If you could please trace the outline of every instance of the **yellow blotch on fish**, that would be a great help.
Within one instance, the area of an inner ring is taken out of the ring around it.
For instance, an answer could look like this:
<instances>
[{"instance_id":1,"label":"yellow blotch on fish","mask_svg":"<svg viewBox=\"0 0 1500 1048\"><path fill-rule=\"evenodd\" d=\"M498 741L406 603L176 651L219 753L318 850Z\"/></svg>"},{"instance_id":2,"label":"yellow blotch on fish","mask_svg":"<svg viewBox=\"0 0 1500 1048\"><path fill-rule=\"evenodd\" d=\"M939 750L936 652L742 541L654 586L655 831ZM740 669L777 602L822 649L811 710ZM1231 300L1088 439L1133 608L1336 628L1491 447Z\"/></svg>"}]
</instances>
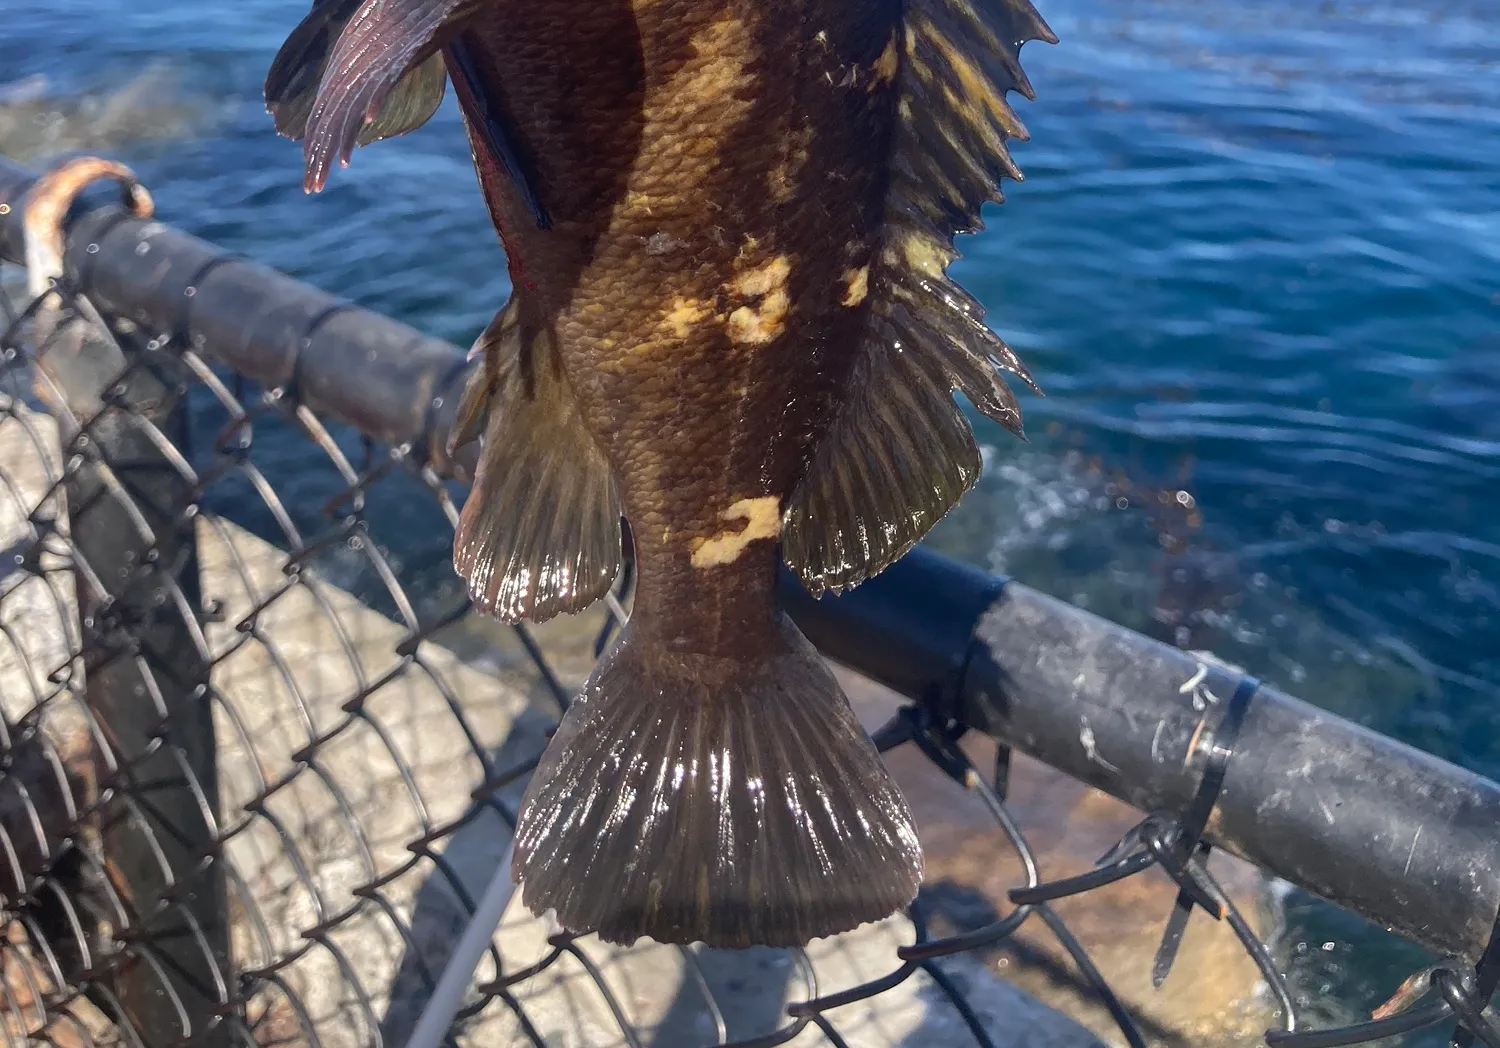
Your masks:
<instances>
[{"instance_id":1,"label":"yellow blotch on fish","mask_svg":"<svg viewBox=\"0 0 1500 1048\"><path fill-rule=\"evenodd\" d=\"M909 233L900 241L900 249L910 270L921 274L933 280L943 280L948 263L952 261L955 253L951 248L934 237L918 233Z\"/></svg>"},{"instance_id":2,"label":"yellow blotch on fish","mask_svg":"<svg viewBox=\"0 0 1500 1048\"><path fill-rule=\"evenodd\" d=\"M742 528L726 530L708 538L694 539L691 561L693 567L703 569L733 563L753 541L777 538L780 532L781 522L780 499L774 495L741 499L720 513L720 519L727 521L746 521Z\"/></svg>"},{"instance_id":3,"label":"yellow blotch on fish","mask_svg":"<svg viewBox=\"0 0 1500 1048\"><path fill-rule=\"evenodd\" d=\"M868 87L872 90L877 86L891 83L895 78L899 69L900 52L896 35L892 36L872 67L874 78Z\"/></svg>"},{"instance_id":4,"label":"yellow blotch on fish","mask_svg":"<svg viewBox=\"0 0 1500 1048\"><path fill-rule=\"evenodd\" d=\"M841 300L842 305L846 307L856 307L864 301L868 293L869 265L848 270L843 275L845 290Z\"/></svg>"},{"instance_id":5,"label":"yellow blotch on fish","mask_svg":"<svg viewBox=\"0 0 1500 1048\"><path fill-rule=\"evenodd\" d=\"M619 206L619 215L656 216L680 206L687 188L680 180L681 169L707 174L727 141L750 117L756 96L757 73L747 64L757 50L750 26L731 13L697 28L688 39L690 53L664 81L645 92L642 102L641 152L630 169ZM698 133L684 134L684 128L700 129Z\"/></svg>"},{"instance_id":6,"label":"yellow blotch on fish","mask_svg":"<svg viewBox=\"0 0 1500 1048\"><path fill-rule=\"evenodd\" d=\"M712 315L710 304L700 299L677 296L664 317L662 326L678 339L687 338L693 327Z\"/></svg>"},{"instance_id":7,"label":"yellow blotch on fish","mask_svg":"<svg viewBox=\"0 0 1500 1048\"><path fill-rule=\"evenodd\" d=\"M748 26L740 19L731 16L714 22L694 33L691 39L694 55L673 79L669 88L660 100L669 108L677 108L683 101L703 103L722 109L727 108L734 112L721 112L719 116L738 119L748 114L750 103L748 96L740 97L739 93L753 86L756 78L746 64L747 56L754 55L754 40ZM648 110L659 100L648 96ZM736 104L725 108L725 100L734 100ZM653 114L648 111L648 120Z\"/></svg>"},{"instance_id":8,"label":"yellow blotch on fish","mask_svg":"<svg viewBox=\"0 0 1500 1048\"><path fill-rule=\"evenodd\" d=\"M742 273L724 286L729 295L750 299L750 303L735 308L728 316L727 329L732 341L744 344L764 344L777 338L784 330L790 302L786 287L791 268L789 259L784 255L778 255L765 263Z\"/></svg>"}]
</instances>

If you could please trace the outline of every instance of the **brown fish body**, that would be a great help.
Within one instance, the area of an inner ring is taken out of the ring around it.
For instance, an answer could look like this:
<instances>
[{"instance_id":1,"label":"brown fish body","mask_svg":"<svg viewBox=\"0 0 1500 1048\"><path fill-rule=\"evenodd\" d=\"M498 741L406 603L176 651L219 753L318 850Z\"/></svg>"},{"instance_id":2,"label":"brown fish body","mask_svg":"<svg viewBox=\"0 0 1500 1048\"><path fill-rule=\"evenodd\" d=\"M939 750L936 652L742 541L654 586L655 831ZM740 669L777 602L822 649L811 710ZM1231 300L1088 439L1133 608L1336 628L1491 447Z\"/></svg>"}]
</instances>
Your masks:
<instances>
[{"instance_id":1,"label":"brown fish body","mask_svg":"<svg viewBox=\"0 0 1500 1048\"><path fill-rule=\"evenodd\" d=\"M582 13L572 0L542 0L476 17L469 30L483 77L503 94L553 220L550 230L538 230L511 185L498 171L484 181L493 206L503 216L523 326L534 325L552 337L588 428L608 457L635 542L641 604L658 643L705 654L748 643L745 629L769 627L779 519L834 411L859 349L873 241L878 236L896 99L891 76L876 67L897 31L894 3L851 4L844 0L601 0Z\"/></svg>"},{"instance_id":2,"label":"brown fish body","mask_svg":"<svg viewBox=\"0 0 1500 1048\"><path fill-rule=\"evenodd\" d=\"M970 229L1011 164L1003 140L1024 133L1003 96L1028 87L1015 58L1022 41L1052 36L1025 0L324 0L290 38L268 79L267 96L284 132L305 135L311 189L357 144L420 125L438 104L444 67L457 88L483 189L510 263L514 295L475 347L484 362L459 411L466 431L485 418L485 451L457 533L454 561L478 606L508 621L578 610L603 594L620 569L620 517L629 522L638 576L632 619L567 713L527 790L517 827L514 871L528 905L580 933L726 946L795 945L886 916L915 896L923 863L910 812L825 664L780 611L774 587L781 555L815 593L856 585L902 555L962 494L979 473L978 448L951 395L958 388L984 413L1019 431L1019 413L996 368L1025 372L945 272L954 231Z\"/></svg>"}]
</instances>

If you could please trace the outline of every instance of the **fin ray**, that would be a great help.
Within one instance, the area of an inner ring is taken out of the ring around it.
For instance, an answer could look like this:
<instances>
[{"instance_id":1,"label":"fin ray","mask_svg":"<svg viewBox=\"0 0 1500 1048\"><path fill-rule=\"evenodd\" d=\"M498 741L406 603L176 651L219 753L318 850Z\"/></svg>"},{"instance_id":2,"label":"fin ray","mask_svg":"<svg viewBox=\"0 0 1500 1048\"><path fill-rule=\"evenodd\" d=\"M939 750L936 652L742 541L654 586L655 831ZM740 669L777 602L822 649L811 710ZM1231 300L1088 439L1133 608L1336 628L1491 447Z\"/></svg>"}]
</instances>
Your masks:
<instances>
[{"instance_id":1,"label":"fin ray","mask_svg":"<svg viewBox=\"0 0 1500 1048\"><path fill-rule=\"evenodd\" d=\"M267 74L264 91L265 100L279 134L294 140L302 140L335 45L364 0L320 0L284 42ZM355 144L359 146L410 132L424 125L438 109L446 89L446 74L440 58L434 57L413 66L403 75L370 121L359 130Z\"/></svg>"},{"instance_id":2,"label":"fin ray","mask_svg":"<svg viewBox=\"0 0 1500 1048\"><path fill-rule=\"evenodd\" d=\"M981 465L971 429L951 394L959 390L982 414L1022 436L1020 407L1000 373L1007 370L1037 388L1013 350L983 322L983 308L948 277L955 234L982 229L981 207L1000 198L1001 178L1021 178L1006 143L1028 133L1004 96L1013 89L1031 98L1032 88L1020 66L1019 49L1029 40L1057 41L1029 0L908 0L898 70L898 120L881 243L869 274L868 325L847 397L788 506L783 532L784 558L813 595L846 589L878 573L909 550L952 508L978 477Z\"/></svg>"},{"instance_id":3,"label":"fin ray","mask_svg":"<svg viewBox=\"0 0 1500 1048\"><path fill-rule=\"evenodd\" d=\"M980 457L970 428L953 400L947 371L933 375L919 358L893 346L897 338L872 345L854 398L845 407L833 431L816 451L807 477L815 482L800 489L782 533L783 553L814 597L858 585L904 555L957 501L979 475Z\"/></svg>"},{"instance_id":4,"label":"fin ray","mask_svg":"<svg viewBox=\"0 0 1500 1048\"><path fill-rule=\"evenodd\" d=\"M486 414L484 446L473 485L461 512L454 547L454 562L477 608L508 622L545 620L557 614L580 611L604 594L618 574L621 563L620 509L609 465L593 437L587 432L552 345L542 336L528 336L519 326L515 300L495 318L476 344L484 361L466 388L460 406L460 430L473 432Z\"/></svg>"},{"instance_id":5,"label":"fin ray","mask_svg":"<svg viewBox=\"0 0 1500 1048\"><path fill-rule=\"evenodd\" d=\"M565 717L522 800L513 869L525 903L535 914L553 909L564 929L621 944L646 936L664 943L703 942L715 947L794 946L886 917L911 901L921 880L922 854L909 809L821 656L784 618L770 653L750 659L675 653L640 635L634 620L599 664Z\"/></svg>"},{"instance_id":6,"label":"fin ray","mask_svg":"<svg viewBox=\"0 0 1500 1048\"><path fill-rule=\"evenodd\" d=\"M292 31L279 49L267 74L263 91L268 111L272 114L277 132L296 141L301 139L331 51L344 26L364 0L315 0L312 9Z\"/></svg>"},{"instance_id":7,"label":"fin ray","mask_svg":"<svg viewBox=\"0 0 1500 1048\"><path fill-rule=\"evenodd\" d=\"M395 101L407 124L431 102L431 81L440 65L430 66L453 26L477 11L479 0L366 0L351 14L325 60L321 82L306 121L304 144L307 189L320 190L335 159L346 164L354 148L378 121L383 107ZM418 76L399 97L397 89L410 74ZM403 121L393 114L390 126L404 126Z\"/></svg>"},{"instance_id":8,"label":"fin ray","mask_svg":"<svg viewBox=\"0 0 1500 1048\"><path fill-rule=\"evenodd\" d=\"M400 79L370 120L361 129L356 139L356 146L365 146L374 142L406 134L424 125L438 111L446 91L447 77L441 55L435 55L410 68Z\"/></svg>"}]
</instances>

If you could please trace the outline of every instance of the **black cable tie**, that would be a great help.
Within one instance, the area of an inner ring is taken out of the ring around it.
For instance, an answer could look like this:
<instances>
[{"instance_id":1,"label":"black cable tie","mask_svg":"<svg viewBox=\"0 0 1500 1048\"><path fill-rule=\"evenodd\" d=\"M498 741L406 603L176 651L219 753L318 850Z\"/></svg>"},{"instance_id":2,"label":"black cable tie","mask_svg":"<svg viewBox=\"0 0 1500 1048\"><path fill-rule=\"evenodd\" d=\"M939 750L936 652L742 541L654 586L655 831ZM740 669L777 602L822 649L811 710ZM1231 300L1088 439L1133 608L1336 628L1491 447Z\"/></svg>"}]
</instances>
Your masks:
<instances>
[{"instance_id":1,"label":"black cable tie","mask_svg":"<svg viewBox=\"0 0 1500 1048\"><path fill-rule=\"evenodd\" d=\"M967 788L970 784L969 776L973 766L958 747L958 741L967 730L960 724L944 723L933 714L931 705L907 705L896 714L909 725L911 732L910 738L933 763L951 778Z\"/></svg>"},{"instance_id":2,"label":"black cable tie","mask_svg":"<svg viewBox=\"0 0 1500 1048\"><path fill-rule=\"evenodd\" d=\"M1153 988L1160 988L1171 971L1197 894L1188 888L1190 863L1206 863L1211 847L1202 837L1212 812L1217 803L1247 710L1260 682L1253 676L1246 675L1241 678L1214 733L1212 747L1196 794L1180 826L1180 833L1172 852L1179 868L1175 870L1162 863L1179 883L1179 890L1153 964L1152 976Z\"/></svg>"},{"instance_id":3,"label":"black cable tie","mask_svg":"<svg viewBox=\"0 0 1500 1048\"><path fill-rule=\"evenodd\" d=\"M879 752L884 753L915 738L911 722L899 711L870 736Z\"/></svg>"},{"instance_id":4,"label":"black cable tie","mask_svg":"<svg viewBox=\"0 0 1500 1048\"><path fill-rule=\"evenodd\" d=\"M1012 763L1012 749L1002 743L996 748L992 784L992 788L997 800L1003 804L1008 798Z\"/></svg>"},{"instance_id":5,"label":"black cable tie","mask_svg":"<svg viewBox=\"0 0 1500 1048\"><path fill-rule=\"evenodd\" d=\"M1125 833L1120 840L1095 862L1095 868L1114 864L1133 852L1140 850L1143 846L1143 834L1160 820L1158 816L1148 816Z\"/></svg>"}]
</instances>

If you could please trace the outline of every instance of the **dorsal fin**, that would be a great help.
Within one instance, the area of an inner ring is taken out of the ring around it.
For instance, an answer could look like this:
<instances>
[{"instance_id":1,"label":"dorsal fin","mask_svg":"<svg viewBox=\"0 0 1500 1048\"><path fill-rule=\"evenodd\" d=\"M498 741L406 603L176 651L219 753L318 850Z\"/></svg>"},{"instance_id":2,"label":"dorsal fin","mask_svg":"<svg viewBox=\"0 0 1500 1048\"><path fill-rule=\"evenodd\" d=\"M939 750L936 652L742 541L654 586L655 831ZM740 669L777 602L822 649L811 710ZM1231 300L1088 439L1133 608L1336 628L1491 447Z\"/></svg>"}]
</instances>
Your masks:
<instances>
[{"instance_id":1,"label":"dorsal fin","mask_svg":"<svg viewBox=\"0 0 1500 1048\"><path fill-rule=\"evenodd\" d=\"M979 475L979 457L970 428L951 393L959 389L987 416L1021 436L1020 408L999 373L1008 370L1036 388L1014 352L984 324L980 305L947 277L955 233L978 231L983 203L1000 200L1000 178L1021 178L1007 151L1006 140L1028 136L1005 96L1012 89L1032 98L1032 89L1019 64L1019 50L1027 40L1057 40L1028 0L909 0L898 36L898 125L880 245L868 277L868 325L847 398L788 508L783 531L784 558L813 594L846 589L878 573L909 550L963 495Z\"/></svg>"},{"instance_id":2,"label":"dorsal fin","mask_svg":"<svg viewBox=\"0 0 1500 1048\"><path fill-rule=\"evenodd\" d=\"M265 81L265 100L279 133L296 141L305 137L307 123L337 40L364 0L317 0L312 10L292 32L277 53ZM425 124L441 104L447 80L440 57L435 56L409 69L392 89L372 120L360 127L354 144L361 146L409 132Z\"/></svg>"}]
</instances>

